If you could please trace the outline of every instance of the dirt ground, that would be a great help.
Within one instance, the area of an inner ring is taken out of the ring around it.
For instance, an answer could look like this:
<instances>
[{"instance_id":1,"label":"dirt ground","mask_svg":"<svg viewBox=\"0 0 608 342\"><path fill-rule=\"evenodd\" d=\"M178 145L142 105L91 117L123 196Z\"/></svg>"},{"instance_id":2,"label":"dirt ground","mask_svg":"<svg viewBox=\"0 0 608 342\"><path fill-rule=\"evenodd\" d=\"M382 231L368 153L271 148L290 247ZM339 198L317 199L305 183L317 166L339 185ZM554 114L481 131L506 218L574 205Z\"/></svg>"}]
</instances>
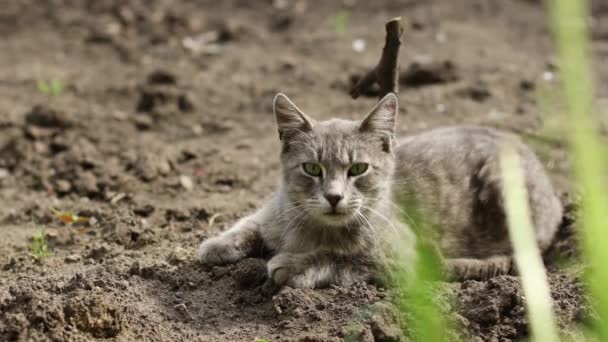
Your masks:
<instances>
[{"instance_id":1,"label":"dirt ground","mask_svg":"<svg viewBox=\"0 0 608 342\"><path fill-rule=\"evenodd\" d=\"M306 112L319 119L332 117L361 118L377 100L372 96L353 100L346 94L351 81L376 63L384 38L384 21L402 15L405 31L401 55L399 133L406 134L446 124L478 123L522 133L539 153L566 201L570 202L569 160L561 136L546 138L546 121L536 97L537 90L555 86L558 72L544 10L539 1L425 0L379 1L234 0L226 1L13 0L4 2L0 11L0 304L0 340L43 341L85 341L95 339L169 341L252 341L259 337L274 341L404 341L390 306L391 292L365 284L316 290L284 289L270 296L264 287L264 260L252 258L228 267L203 268L192 259L197 244L259 206L276 186L278 173L278 141L271 106L275 92L285 92ZM480 341L513 341L528 337L523 294L516 277L504 276L486 282L440 283L440 305L461 330L453 339ZM559 324L568 335L591 315L583 294L571 215L567 217L547 261ZM594 54L599 59L608 57L607 7L597 3L592 21ZM39 262L31 256L31 238L44 227L52 254ZM90 220L71 226L59 221L49 208L74 212ZM40 83L60 79L64 88L53 95ZM608 65L597 64L598 84L608 79ZM598 99L608 98L608 88L599 86Z\"/></svg>"}]
</instances>

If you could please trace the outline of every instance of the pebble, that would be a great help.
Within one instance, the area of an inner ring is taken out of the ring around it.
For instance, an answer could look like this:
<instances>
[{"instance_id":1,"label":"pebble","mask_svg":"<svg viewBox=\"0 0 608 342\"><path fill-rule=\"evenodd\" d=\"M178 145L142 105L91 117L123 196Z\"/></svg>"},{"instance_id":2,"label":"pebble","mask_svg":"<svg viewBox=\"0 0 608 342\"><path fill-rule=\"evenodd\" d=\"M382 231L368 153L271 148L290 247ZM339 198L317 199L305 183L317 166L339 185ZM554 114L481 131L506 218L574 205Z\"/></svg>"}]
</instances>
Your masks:
<instances>
[{"instance_id":1,"label":"pebble","mask_svg":"<svg viewBox=\"0 0 608 342\"><path fill-rule=\"evenodd\" d=\"M189 311L184 303L182 303L174 306L174 310L175 309L186 318L190 320L194 319L193 318Z\"/></svg>"},{"instance_id":2,"label":"pebble","mask_svg":"<svg viewBox=\"0 0 608 342\"><path fill-rule=\"evenodd\" d=\"M78 262L81 258L81 256L76 254L71 254L73 255L66 256L64 260L67 263L74 263Z\"/></svg>"},{"instance_id":3,"label":"pebble","mask_svg":"<svg viewBox=\"0 0 608 342\"><path fill-rule=\"evenodd\" d=\"M120 192L111 198L110 202L111 204L115 204L117 203L126 197L126 194L122 192Z\"/></svg>"},{"instance_id":4,"label":"pebble","mask_svg":"<svg viewBox=\"0 0 608 342\"><path fill-rule=\"evenodd\" d=\"M66 193L70 191L72 186L70 182L66 180L57 180L56 183L56 191L60 192L61 193Z\"/></svg>"},{"instance_id":5,"label":"pebble","mask_svg":"<svg viewBox=\"0 0 608 342\"><path fill-rule=\"evenodd\" d=\"M8 170L4 168L0 168L0 179L1 179L5 178L9 176L9 172Z\"/></svg>"},{"instance_id":6,"label":"pebble","mask_svg":"<svg viewBox=\"0 0 608 342\"><path fill-rule=\"evenodd\" d=\"M139 207L133 209L133 212L137 215L143 217L147 217L151 215L155 210L155 207L149 204Z\"/></svg>"},{"instance_id":7,"label":"pebble","mask_svg":"<svg viewBox=\"0 0 608 342\"><path fill-rule=\"evenodd\" d=\"M361 39L357 39L352 42L352 48L355 52L360 53L364 52L366 48L366 44L365 40Z\"/></svg>"},{"instance_id":8,"label":"pebble","mask_svg":"<svg viewBox=\"0 0 608 342\"><path fill-rule=\"evenodd\" d=\"M194 184L192 180L189 176L184 175L180 175L179 180L180 184L184 189L188 190L192 190L194 186Z\"/></svg>"},{"instance_id":9,"label":"pebble","mask_svg":"<svg viewBox=\"0 0 608 342\"><path fill-rule=\"evenodd\" d=\"M157 167L158 171L158 173L164 176L168 175L171 171L171 166L169 162L165 160L160 162L159 163Z\"/></svg>"},{"instance_id":10,"label":"pebble","mask_svg":"<svg viewBox=\"0 0 608 342\"><path fill-rule=\"evenodd\" d=\"M179 264L187 260L188 260L189 256L187 251L183 248L180 247L176 247L170 254L168 259L169 263L170 263L174 265Z\"/></svg>"},{"instance_id":11,"label":"pebble","mask_svg":"<svg viewBox=\"0 0 608 342\"><path fill-rule=\"evenodd\" d=\"M129 270L129 274L132 275L140 275L141 273L141 267L138 261L134 261L131 266Z\"/></svg>"}]
</instances>

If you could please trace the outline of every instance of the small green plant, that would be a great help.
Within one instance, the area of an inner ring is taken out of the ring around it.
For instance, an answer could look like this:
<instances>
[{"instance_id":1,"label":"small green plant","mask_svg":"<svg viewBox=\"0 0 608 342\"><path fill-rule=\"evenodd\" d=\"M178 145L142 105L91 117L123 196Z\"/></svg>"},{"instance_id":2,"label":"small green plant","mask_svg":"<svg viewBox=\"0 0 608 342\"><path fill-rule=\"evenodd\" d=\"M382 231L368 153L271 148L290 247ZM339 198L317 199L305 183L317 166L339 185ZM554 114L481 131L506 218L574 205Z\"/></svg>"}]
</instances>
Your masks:
<instances>
[{"instance_id":1,"label":"small green plant","mask_svg":"<svg viewBox=\"0 0 608 342\"><path fill-rule=\"evenodd\" d=\"M270 342L270 340L262 338L255 338L253 342Z\"/></svg>"},{"instance_id":2,"label":"small green plant","mask_svg":"<svg viewBox=\"0 0 608 342\"><path fill-rule=\"evenodd\" d=\"M348 24L348 20L350 13L350 12L346 10L342 10L338 12L337 12L334 19L335 26L335 30L337 34L342 35L346 33Z\"/></svg>"},{"instance_id":3,"label":"small green plant","mask_svg":"<svg viewBox=\"0 0 608 342\"><path fill-rule=\"evenodd\" d=\"M49 81L39 80L37 83L37 87L39 91L43 94L48 96L55 97L59 96L63 93L64 87L63 81L59 79L53 79Z\"/></svg>"},{"instance_id":4,"label":"small green plant","mask_svg":"<svg viewBox=\"0 0 608 342\"><path fill-rule=\"evenodd\" d=\"M40 229L32 238L32 242L30 246L30 250L35 259L40 261L47 257L51 255L50 251L49 251L46 233L44 229Z\"/></svg>"}]
</instances>

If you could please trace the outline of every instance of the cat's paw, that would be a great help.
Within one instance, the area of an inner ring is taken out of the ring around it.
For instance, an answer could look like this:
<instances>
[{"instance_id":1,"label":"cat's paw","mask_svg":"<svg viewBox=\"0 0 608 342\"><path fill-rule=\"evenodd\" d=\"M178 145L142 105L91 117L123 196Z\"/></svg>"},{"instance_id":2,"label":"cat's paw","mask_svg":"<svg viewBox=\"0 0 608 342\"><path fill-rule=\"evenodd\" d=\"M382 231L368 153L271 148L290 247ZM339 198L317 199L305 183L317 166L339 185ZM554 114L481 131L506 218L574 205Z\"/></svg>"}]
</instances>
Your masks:
<instances>
[{"instance_id":1,"label":"cat's paw","mask_svg":"<svg viewBox=\"0 0 608 342\"><path fill-rule=\"evenodd\" d=\"M287 285L290 280L293 276L295 272L295 268L293 267L293 263L289 255L290 254L278 254L269 260L267 267L268 271L268 275L275 285L280 286Z\"/></svg>"},{"instance_id":2,"label":"cat's paw","mask_svg":"<svg viewBox=\"0 0 608 342\"><path fill-rule=\"evenodd\" d=\"M238 248L232 241L228 241L219 237L215 237L203 241L199 247L198 252L198 259L201 263L209 265L219 265L233 263L243 258L247 255L243 250Z\"/></svg>"}]
</instances>

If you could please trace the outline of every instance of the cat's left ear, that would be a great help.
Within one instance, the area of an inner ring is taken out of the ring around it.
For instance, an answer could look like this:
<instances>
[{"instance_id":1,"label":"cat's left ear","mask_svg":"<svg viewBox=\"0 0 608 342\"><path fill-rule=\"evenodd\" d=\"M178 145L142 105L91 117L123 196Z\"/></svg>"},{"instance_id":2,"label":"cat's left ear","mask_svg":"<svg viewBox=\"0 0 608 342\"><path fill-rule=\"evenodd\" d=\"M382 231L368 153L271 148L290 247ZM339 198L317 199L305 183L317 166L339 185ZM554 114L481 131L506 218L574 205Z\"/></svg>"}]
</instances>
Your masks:
<instances>
[{"instance_id":1,"label":"cat's left ear","mask_svg":"<svg viewBox=\"0 0 608 342\"><path fill-rule=\"evenodd\" d=\"M370 133L380 136L383 142L383 148L386 152L390 152L392 139L393 139L396 125L396 118L398 110L398 100L394 93L389 93L379 101L376 105L363 121L360 126L359 131Z\"/></svg>"},{"instance_id":2,"label":"cat's left ear","mask_svg":"<svg viewBox=\"0 0 608 342\"><path fill-rule=\"evenodd\" d=\"M274 102L274 111L279 133L279 138L282 140L286 133L290 130L305 132L311 131L315 122L301 111L286 95L280 93L276 95Z\"/></svg>"}]
</instances>

